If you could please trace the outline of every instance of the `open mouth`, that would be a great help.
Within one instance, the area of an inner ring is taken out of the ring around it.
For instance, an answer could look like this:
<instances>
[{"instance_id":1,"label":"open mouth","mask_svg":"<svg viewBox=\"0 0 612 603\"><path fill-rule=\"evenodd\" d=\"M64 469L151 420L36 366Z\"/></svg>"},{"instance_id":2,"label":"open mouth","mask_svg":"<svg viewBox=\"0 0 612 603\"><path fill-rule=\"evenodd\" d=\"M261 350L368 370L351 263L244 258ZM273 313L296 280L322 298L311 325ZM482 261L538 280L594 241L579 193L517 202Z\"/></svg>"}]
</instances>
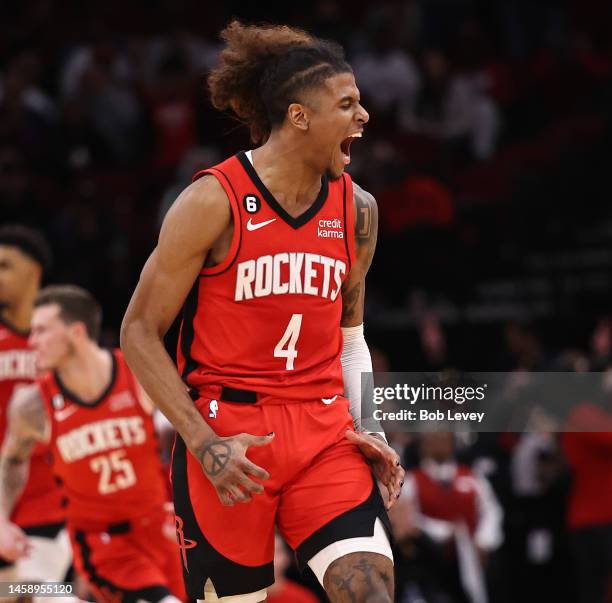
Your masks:
<instances>
[{"instance_id":1,"label":"open mouth","mask_svg":"<svg viewBox=\"0 0 612 603\"><path fill-rule=\"evenodd\" d=\"M340 147L341 152L344 164L345 165L350 164L350 148L354 139L357 138L362 137L362 132L358 132L346 138L341 142Z\"/></svg>"}]
</instances>

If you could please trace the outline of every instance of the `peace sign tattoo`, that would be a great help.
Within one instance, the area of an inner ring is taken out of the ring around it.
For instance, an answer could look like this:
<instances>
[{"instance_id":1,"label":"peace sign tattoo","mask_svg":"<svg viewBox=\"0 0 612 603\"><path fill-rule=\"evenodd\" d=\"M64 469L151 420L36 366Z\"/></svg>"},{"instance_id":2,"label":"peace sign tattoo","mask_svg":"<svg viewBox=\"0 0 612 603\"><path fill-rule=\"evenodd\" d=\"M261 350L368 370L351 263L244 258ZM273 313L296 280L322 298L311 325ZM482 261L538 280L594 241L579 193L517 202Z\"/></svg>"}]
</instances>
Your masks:
<instances>
[{"instance_id":1,"label":"peace sign tattoo","mask_svg":"<svg viewBox=\"0 0 612 603\"><path fill-rule=\"evenodd\" d=\"M206 474L212 477L218 476L226 467L232 455L231 447L226 443L222 441L215 441L205 447L202 456L202 465Z\"/></svg>"}]
</instances>

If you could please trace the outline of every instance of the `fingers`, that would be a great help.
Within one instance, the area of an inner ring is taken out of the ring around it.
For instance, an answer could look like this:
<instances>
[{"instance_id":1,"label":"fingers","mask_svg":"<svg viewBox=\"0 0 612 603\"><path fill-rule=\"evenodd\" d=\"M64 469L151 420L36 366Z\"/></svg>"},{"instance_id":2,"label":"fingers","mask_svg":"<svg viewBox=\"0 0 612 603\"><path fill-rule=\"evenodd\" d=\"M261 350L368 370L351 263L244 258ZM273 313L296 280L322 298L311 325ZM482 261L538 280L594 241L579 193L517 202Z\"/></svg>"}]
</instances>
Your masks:
<instances>
[{"instance_id":1,"label":"fingers","mask_svg":"<svg viewBox=\"0 0 612 603\"><path fill-rule=\"evenodd\" d=\"M243 490L237 486L230 486L228 489L232 499L234 502L247 503L252 500L250 493Z\"/></svg>"},{"instance_id":2,"label":"fingers","mask_svg":"<svg viewBox=\"0 0 612 603\"><path fill-rule=\"evenodd\" d=\"M264 486L261 484L250 479L246 475L242 475L239 482L240 487L250 495L250 493L259 494L264 493Z\"/></svg>"},{"instance_id":3,"label":"fingers","mask_svg":"<svg viewBox=\"0 0 612 603\"><path fill-rule=\"evenodd\" d=\"M21 530L13 529L11 532L12 542L7 547L3 547L3 555L8 561L13 562L28 556L32 548L29 538Z\"/></svg>"},{"instance_id":4,"label":"fingers","mask_svg":"<svg viewBox=\"0 0 612 603\"><path fill-rule=\"evenodd\" d=\"M245 503L252 501L252 494L260 494L264 492L264 486L260 483L249 478L248 475L252 475L256 478L263 480L269 479L269 473L245 458L229 471L225 473L222 480L216 483L215 487L221 502L224 506L232 506L237 502Z\"/></svg>"},{"instance_id":5,"label":"fingers","mask_svg":"<svg viewBox=\"0 0 612 603\"><path fill-rule=\"evenodd\" d=\"M355 443L359 443L363 442L365 439L364 437L352 430L348 429L347 429L345 433L346 438L351 441Z\"/></svg>"},{"instance_id":6,"label":"fingers","mask_svg":"<svg viewBox=\"0 0 612 603\"><path fill-rule=\"evenodd\" d=\"M256 436L249 434L241 434L241 438L243 442L246 446L264 446L270 444L275 436L274 432L270 432L270 433L264 436Z\"/></svg>"},{"instance_id":7,"label":"fingers","mask_svg":"<svg viewBox=\"0 0 612 603\"><path fill-rule=\"evenodd\" d=\"M255 464L246 458L243 463L242 468L245 473L263 481L268 480L270 477L269 473L264 469Z\"/></svg>"},{"instance_id":8,"label":"fingers","mask_svg":"<svg viewBox=\"0 0 612 603\"><path fill-rule=\"evenodd\" d=\"M373 460L381 456L381 450L378 445L378 441L374 438L370 438L364 434L360 434L350 430L346 430L345 437L350 441L357 445L366 458Z\"/></svg>"}]
</instances>

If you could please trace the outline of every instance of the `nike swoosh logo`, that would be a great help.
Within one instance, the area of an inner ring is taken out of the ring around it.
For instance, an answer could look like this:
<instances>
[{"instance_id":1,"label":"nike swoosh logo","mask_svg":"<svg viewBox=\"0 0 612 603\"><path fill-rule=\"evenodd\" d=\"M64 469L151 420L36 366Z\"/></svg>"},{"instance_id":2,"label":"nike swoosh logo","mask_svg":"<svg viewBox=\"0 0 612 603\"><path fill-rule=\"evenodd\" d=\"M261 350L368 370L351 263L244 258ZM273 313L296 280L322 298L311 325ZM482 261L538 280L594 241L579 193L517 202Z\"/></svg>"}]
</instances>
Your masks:
<instances>
[{"instance_id":1,"label":"nike swoosh logo","mask_svg":"<svg viewBox=\"0 0 612 603\"><path fill-rule=\"evenodd\" d=\"M55 411L54 416L56 420L60 422L63 421L69 417L73 414L78 410L78 406L69 406L69 407L63 410L59 411Z\"/></svg>"},{"instance_id":2,"label":"nike swoosh logo","mask_svg":"<svg viewBox=\"0 0 612 603\"><path fill-rule=\"evenodd\" d=\"M250 231L254 231L267 225L277 220L275 218L266 221L257 223L253 223L251 218L250 217L247 223L247 230Z\"/></svg>"},{"instance_id":3,"label":"nike swoosh logo","mask_svg":"<svg viewBox=\"0 0 612 603\"><path fill-rule=\"evenodd\" d=\"M337 399L338 395L336 395L331 398L321 398L321 400L324 404L328 405L332 403Z\"/></svg>"}]
</instances>

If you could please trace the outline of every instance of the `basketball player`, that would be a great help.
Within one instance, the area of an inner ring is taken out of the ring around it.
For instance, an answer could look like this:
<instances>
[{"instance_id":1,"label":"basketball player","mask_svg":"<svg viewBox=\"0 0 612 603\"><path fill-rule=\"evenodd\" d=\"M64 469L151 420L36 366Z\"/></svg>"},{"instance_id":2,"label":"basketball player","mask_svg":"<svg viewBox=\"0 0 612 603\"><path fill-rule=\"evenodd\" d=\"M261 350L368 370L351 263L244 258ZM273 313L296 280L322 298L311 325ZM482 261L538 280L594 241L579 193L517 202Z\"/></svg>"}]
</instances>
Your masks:
<instances>
[{"instance_id":1,"label":"basketball player","mask_svg":"<svg viewBox=\"0 0 612 603\"><path fill-rule=\"evenodd\" d=\"M32 382L36 376L34 352L27 346L33 303L38 292L43 274L50 264L51 252L42 234L35 230L19 225L7 225L0 228L0 446L4 438L8 404L16 388ZM65 512L62 508L62 495L52 473L48 458L48 448L42 445L35 448L30 459L29 478L22 494L13 506L11 520L28 534L29 556L17 559L14 549L0 559L0 581L23 581L62 580L71 562L70 546L64 527ZM6 547L13 543L13 532L7 525L0 525L0 541Z\"/></svg>"},{"instance_id":2,"label":"basketball player","mask_svg":"<svg viewBox=\"0 0 612 603\"><path fill-rule=\"evenodd\" d=\"M173 463L175 509L189 595L207 602L255 603L266 599L266 587L272 583L275 523L303 566L310 565L332 602L390 602L393 598L393 561L385 526L386 512L372 475L372 468L393 502L399 494L403 473L397 454L378 436L353 431L360 423L360 373L371 370L370 354L363 336L364 283L376 243L377 213L374 198L353 183L343 170L350 162L350 142L361 136L369 116L361 105L353 74L338 46L285 26L248 27L234 21L221 33L226 45L209 79L213 105L231 110L250 126L253 139L263 145L195 175L193 183L179 197L165 219L157 247L146 264L122 325L122 344L127 359L146 390L178 430ZM162 338L182 306L183 316L178 352L180 376L165 352Z\"/></svg>"},{"instance_id":3,"label":"basketball player","mask_svg":"<svg viewBox=\"0 0 612 603\"><path fill-rule=\"evenodd\" d=\"M68 501L66 512L75 568L88 582L98 602L162 601L170 603L184 597L179 554L174 531L174 522L158 455L151 410L120 352L103 350L96 342L101 324L101 311L97 302L83 289L72 286L52 286L42 290L35 301L30 342L36 353L38 370L48 371L35 385L17 391L10 404L9 426L0 463L0 521L12 531L14 544L5 544L1 554L24 552L27 546L26 536L15 526L8 523L8 517L27 477L27 463L37 442L49 443L53 453L55 472L62 480Z\"/></svg>"}]
</instances>

